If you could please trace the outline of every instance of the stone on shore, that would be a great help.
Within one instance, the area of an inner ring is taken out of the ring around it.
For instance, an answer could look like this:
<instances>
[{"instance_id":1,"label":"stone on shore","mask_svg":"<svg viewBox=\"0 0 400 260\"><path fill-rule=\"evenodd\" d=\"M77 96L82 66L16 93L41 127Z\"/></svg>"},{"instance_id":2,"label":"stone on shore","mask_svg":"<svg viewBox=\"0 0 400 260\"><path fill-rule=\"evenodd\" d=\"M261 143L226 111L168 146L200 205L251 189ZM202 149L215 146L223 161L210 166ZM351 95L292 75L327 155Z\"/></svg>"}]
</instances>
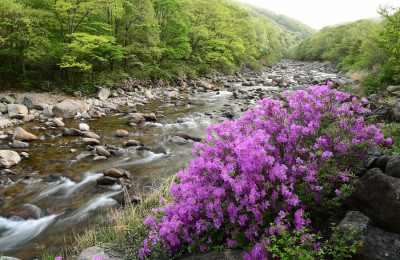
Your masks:
<instances>
[{"instance_id":1,"label":"stone on shore","mask_svg":"<svg viewBox=\"0 0 400 260\"><path fill-rule=\"evenodd\" d=\"M33 97L27 96L25 96L23 102L24 105L30 109L44 110L43 109L45 108L46 104L44 102Z\"/></svg>"},{"instance_id":2,"label":"stone on shore","mask_svg":"<svg viewBox=\"0 0 400 260\"><path fill-rule=\"evenodd\" d=\"M21 159L20 155L17 152L9 150L0 150L0 168L10 168L10 167L18 164L19 162L20 164Z\"/></svg>"},{"instance_id":3,"label":"stone on shore","mask_svg":"<svg viewBox=\"0 0 400 260\"><path fill-rule=\"evenodd\" d=\"M78 113L83 113L83 112L88 110L88 106L89 107L87 103L81 100L77 100L67 99L63 101L62 102L55 105L52 110L55 116L57 117L61 117L65 119L72 118Z\"/></svg>"},{"instance_id":4,"label":"stone on shore","mask_svg":"<svg viewBox=\"0 0 400 260\"><path fill-rule=\"evenodd\" d=\"M103 101L107 99L109 98L107 97L109 97L111 93L110 89L106 88L100 88L95 95L95 97L99 99L99 100L103 100Z\"/></svg>"}]
</instances>

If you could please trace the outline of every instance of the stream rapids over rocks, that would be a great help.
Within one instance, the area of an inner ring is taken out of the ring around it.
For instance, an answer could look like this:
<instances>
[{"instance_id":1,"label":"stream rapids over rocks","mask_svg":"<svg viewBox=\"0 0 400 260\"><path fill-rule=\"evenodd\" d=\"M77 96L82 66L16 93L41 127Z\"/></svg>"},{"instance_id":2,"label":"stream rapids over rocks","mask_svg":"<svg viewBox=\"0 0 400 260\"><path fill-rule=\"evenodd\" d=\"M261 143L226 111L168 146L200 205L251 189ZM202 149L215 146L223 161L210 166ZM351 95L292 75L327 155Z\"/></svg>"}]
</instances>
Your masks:
<instances>
[{"instance_id":1,"label":"stream rapids over rocks","mask_svg":"<svg viewBox=\"0 0 400 260\"><path fill-rule=\"evenodd\" d=\"M0 253L24 259L32 258L41 248L58 252L65 236L80 232L105 220L108 207L120 207L123 202L123 186L134 200L150 191L163 178L174 174L188 166L192 156L193 143L206 135L206 130L209 125L236 118L255 106L262 98L284 99L283 91L304 89L311 85L324 84L329 80L341 85L348 84L343 74L336 74L332 67L319 63L299 62L284 60L273 67L258 73L246 70L233 76L210 76L194 81L182 82L177 86L167 86L158 89L110 92L106 97L97 95L99 99L89 98L85 100L96 112L78 114L75 119L55 120L45 116L46 106L43 111L33 108L24 116L25 121L10 115L11 104L21 104L17 94L0 96L0 110L3 114L0 118L0 150L12 150L21 155L21 162L7 169L0 170ZM13 141L13 134L18 125L39 138L28 142L28 146L19 141ZM79 131L79 136L67 136L64 129L68 128L83 129L88 126L91 132L99 136L92 144L83 131ZM104 178L104 172L113 168L124 174L124 178ZM4 107L10 107L6 113ZM144 120L139 115L145 115Z\"/></svg>"}]
</instances>

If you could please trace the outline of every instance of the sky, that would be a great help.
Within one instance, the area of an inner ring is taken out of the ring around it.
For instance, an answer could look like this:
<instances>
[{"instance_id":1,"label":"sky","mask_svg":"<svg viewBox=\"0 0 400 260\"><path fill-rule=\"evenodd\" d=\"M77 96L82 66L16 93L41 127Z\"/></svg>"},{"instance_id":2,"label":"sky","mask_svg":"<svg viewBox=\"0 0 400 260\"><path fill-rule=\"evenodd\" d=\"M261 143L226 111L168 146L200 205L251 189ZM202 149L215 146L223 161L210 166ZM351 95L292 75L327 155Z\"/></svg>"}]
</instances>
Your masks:
<instances>
[{"instance_id":1,"label":"sky","mask_svg":"<svg viewBox=\"0 0 400 260\"><path fill-rule=\"evenodd\" d=\"M361 19L379 17L377 10L379 6L387 4L393 6L400 7L400 0L238 0L241 2L252 4L296 19L301 22L315 29L319 30L326 26L339 24L345 22L355 21Z\"/></svg>"}]
</instances>

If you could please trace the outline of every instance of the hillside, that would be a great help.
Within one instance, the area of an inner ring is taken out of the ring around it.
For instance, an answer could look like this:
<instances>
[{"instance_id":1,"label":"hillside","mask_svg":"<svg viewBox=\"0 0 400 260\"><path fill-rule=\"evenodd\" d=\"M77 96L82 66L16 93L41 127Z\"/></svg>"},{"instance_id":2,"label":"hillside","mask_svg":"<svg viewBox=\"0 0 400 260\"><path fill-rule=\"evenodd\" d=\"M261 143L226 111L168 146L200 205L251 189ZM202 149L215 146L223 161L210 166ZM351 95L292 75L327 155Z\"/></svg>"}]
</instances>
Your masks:
<instances>
[{"instance_id":1,"label":"hillside","mask_svg":"<svg viewBox=\"0 0 400 260\"><path fill-rule=\"evenodd\" d=\"M287 16L280 14L278 14L272 11L256 6L239 2L236 2L248 11L253 17L258 18L267 18L276 28L279 34L279 39L281 43L283 50L286 50L292 46L296 45L300 42L313 34L317 31L297 20Z\"/></svg>"}]
</instances>

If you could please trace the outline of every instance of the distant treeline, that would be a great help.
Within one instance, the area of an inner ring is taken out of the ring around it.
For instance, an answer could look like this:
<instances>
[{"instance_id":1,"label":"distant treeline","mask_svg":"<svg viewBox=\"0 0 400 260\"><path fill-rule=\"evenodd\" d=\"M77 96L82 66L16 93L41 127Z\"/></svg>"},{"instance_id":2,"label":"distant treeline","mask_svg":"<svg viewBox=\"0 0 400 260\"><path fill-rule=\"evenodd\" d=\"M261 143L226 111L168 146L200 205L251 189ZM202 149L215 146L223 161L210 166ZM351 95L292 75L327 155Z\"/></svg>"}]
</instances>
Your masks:
<instances>
[{"instance_id":1,"label":"distant treeline","mask_svg":"<svg viewBox=\"0 0 400 260\"><path fill-rule=\"evenodd\" d=\"M179 79L218 72L229 74L245 65L256 69L268 64L272 64L282 57L282 49L297 43L302 39L286 43L280 35L281 28L277 28L276 22L272 22L264 16L253 17L245 8L238 4L221 0L0 0L0 88L5 85L32 87L48 82L62 87L66 90L85 89L98 85L105 85L112 87L128 77L157 80L163 83Z\"/></svg>"},{"instance_id":2,"label":"distant treeline","mask_svg":"<svg viewBox=\"0 0 400 260\"><path fill-rule=\"evenodd\" d=\"M382 86L400 83L400 7L380 8L380 13L383 21L379 23L371 20L362 20L333 27L326 27L311 36L290 50L290 56L295 59L329 61L336 64L338 70L352 74L365 85L368 93L376 92Z\"/></svg>"}]
</instances>

